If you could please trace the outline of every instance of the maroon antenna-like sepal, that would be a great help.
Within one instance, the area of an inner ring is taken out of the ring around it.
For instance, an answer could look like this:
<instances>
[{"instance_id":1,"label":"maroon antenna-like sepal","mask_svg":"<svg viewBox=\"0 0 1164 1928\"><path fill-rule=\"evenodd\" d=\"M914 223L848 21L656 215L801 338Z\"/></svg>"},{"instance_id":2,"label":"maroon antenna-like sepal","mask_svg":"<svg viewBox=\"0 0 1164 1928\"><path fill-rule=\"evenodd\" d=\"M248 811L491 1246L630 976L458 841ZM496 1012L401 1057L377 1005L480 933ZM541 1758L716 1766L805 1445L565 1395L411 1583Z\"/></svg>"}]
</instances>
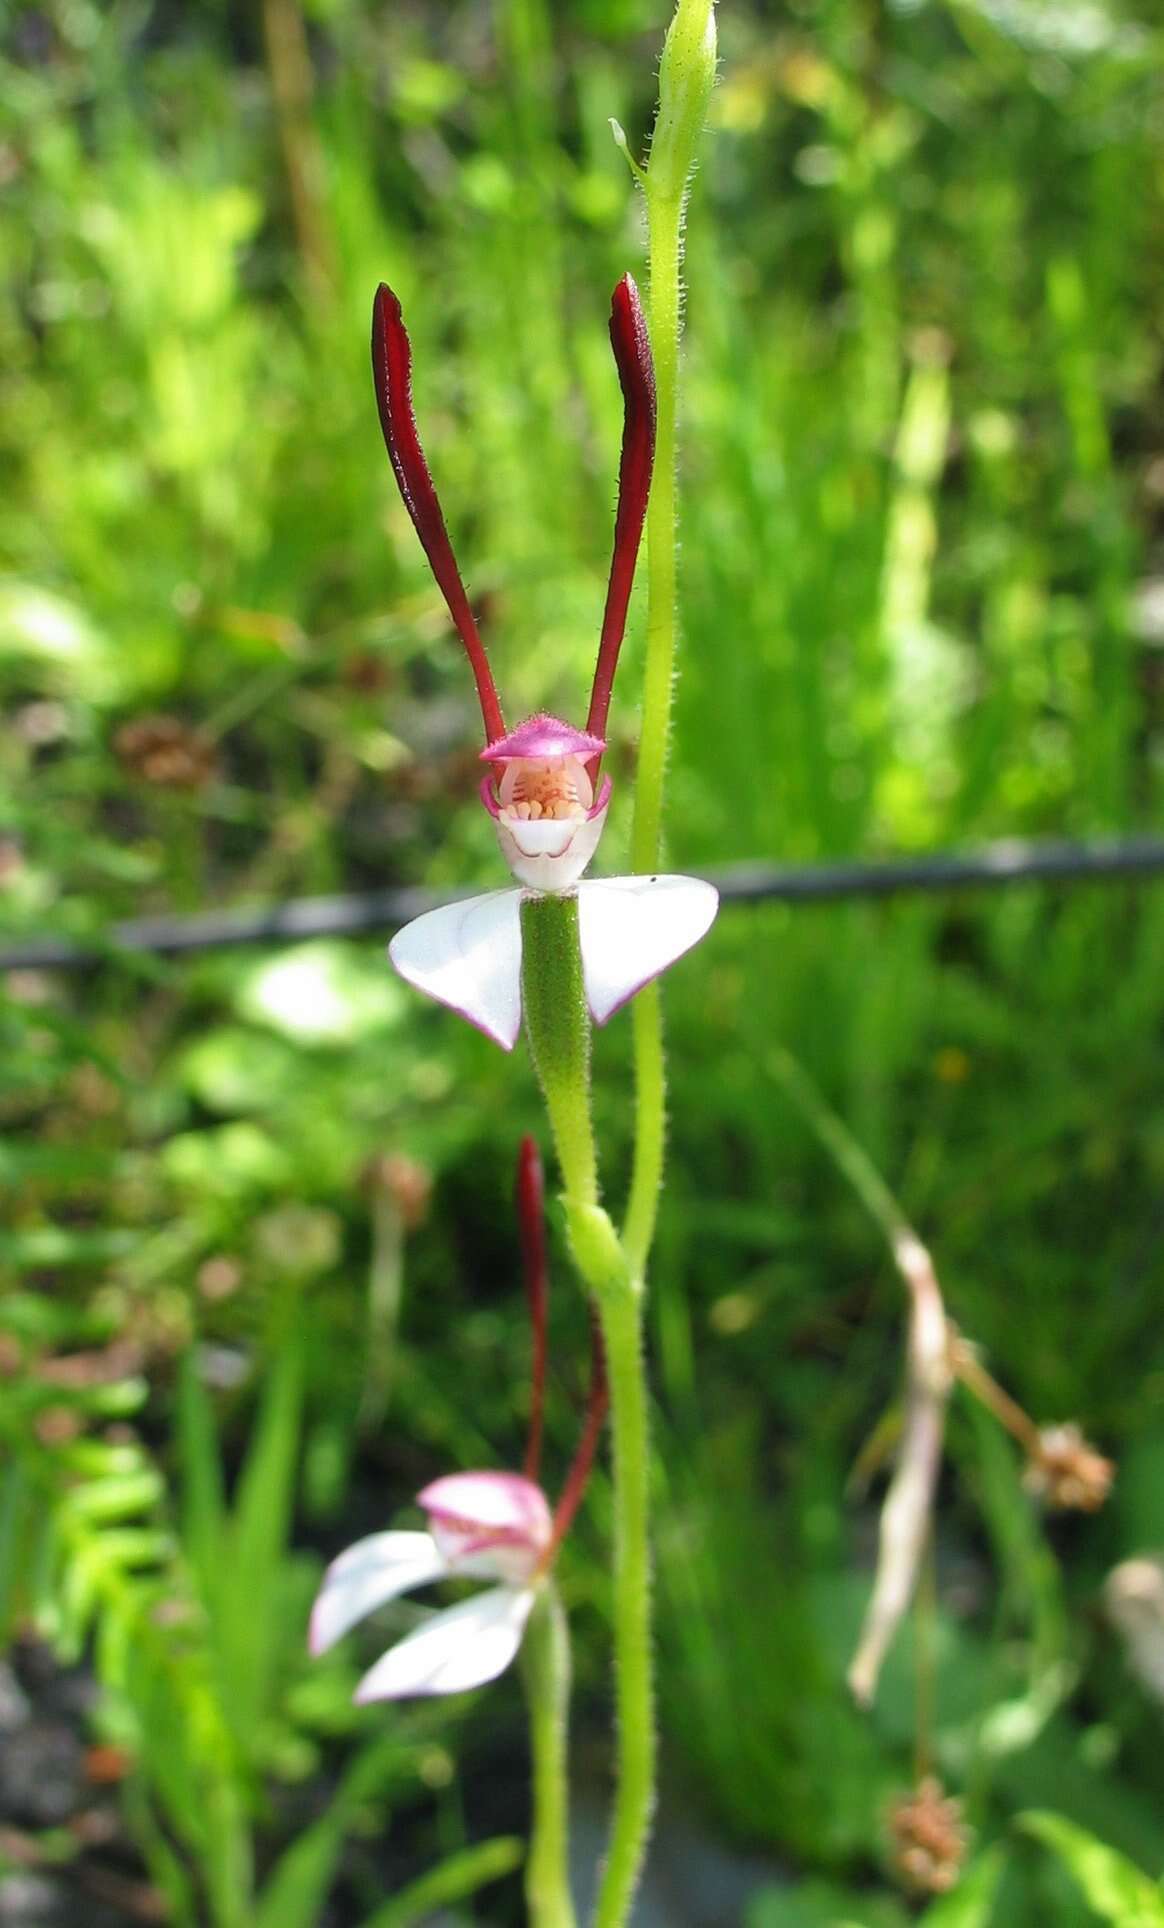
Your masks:
<instances>
[{"instance_id":1,"label":"maroon antenna-like sepal","mask_svg":"<svg viewBox=\"0 0 1164 1928\"><path fill-rule=\"evenodd\" d=\"M655 446L656 404L654 369L646 323L634 279L628 274L617 284L612 299L610 334L624 400L624 424L613 554L598 657L586 729L595 736L604 736L614 676L622 643L651 482ZM598 758L588 768L593 779L598 769Z\"/></svg>"},{"instance_id":2,"label":"maroon antenna-like sepal","mask_svg":"<svg viewBox=\"0 0 1164 1928\"><path fill-rule=\"evenodd\" d=\"M469 658L482 711L487 743L504 735L505 725L488 661L449 540L440 505L419 438L413 408L411 388L411 350L398 299L386 284L380 284L374 301L372 333L372 358L378 409L383 434L400 492Z\"/></svg>"}]
</instances>

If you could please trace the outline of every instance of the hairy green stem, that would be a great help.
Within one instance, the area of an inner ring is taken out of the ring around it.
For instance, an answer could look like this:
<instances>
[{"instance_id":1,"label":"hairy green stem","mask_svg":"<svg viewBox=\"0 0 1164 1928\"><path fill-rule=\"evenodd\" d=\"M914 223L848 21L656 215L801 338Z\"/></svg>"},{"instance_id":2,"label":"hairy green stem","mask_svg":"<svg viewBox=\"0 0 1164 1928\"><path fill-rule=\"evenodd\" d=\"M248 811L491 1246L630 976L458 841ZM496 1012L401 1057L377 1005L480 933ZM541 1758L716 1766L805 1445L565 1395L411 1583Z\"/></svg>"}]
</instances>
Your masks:
<instances>
[{"instance_id":1,"label":"hairy green stem","mask_svg":"<svg viewBox=\"0 0 1164 1928\"><path fill-rule=\"evenodd\" d=\"M598 1207L599 1190L590 1101L590 1028L584 990L578 935L577 896L527 894L521 901L523 1009L527 1039L545 1101L564 1183L568 1219L574 1209Z\"/></svg>"},{"instance_id":2,"label":"hairy green stem","mask_svg":"<svg viewBox=\"0 0 1164 1928\"><path fill-rule=\"evenodd\" d=\"M655 460L647 518L647 614L643 706L631 841L631 868L644 874L657 870L661 857L663 806L677 640L676 596L677 490L676 465L680 363L682 238L687 191L715 73L716 45L712 0L679 0L666 40L660 68L660 99L647 170L635 170L645 195L650 263L648 313L656 382L657 419ZM643 1275L652 1242L664 1172L666 1104L665 1063L661 998L657 985L641 994L633 1011L636 1118L631 1185L624 1234L633 1274Z\"/></svg>"},{"instance_id":3,"label":"hairy green stem","mask_svg":"<svg viewBox=\"0 0 1164 1928\"><path fill-rule=\"evenodd\" d=\"M664 1170L666 1127L666 1074L660 987L656 981L643 988L632 1007L636 1103L634 1148L631 1184L623 1231L623 1243L632 1276L644 1277L653 1239Z\"/></svg>"},{"instance_id":4,"label":"hairy green stem","mask_svg":"<svg viewBox=\"0 0 1164 1928\"><path fill-rule=\"evenodd\" d=\"M590 1104L589 1026L582 987L576 900L569 897L531 897L522 903L524 1014L530 1049L544 1093L562 1169L567 1228L574 1261L597 1306L605 1344L611 1407L615 1541L613 1612L618 1743L618 1778L610 1845L595 1918L602 1928L618 1928L627 1918L644 1855L654 1801L654 1739L650 1604L648 1397L643 1358L641 1275L632 1270L625 1250L600 1203Z\"/></svg>"},{"instance_id":5,"label":"hairy green stem","mask_svg":"<svg viewBox=\"0 0 1164 1928\"><path fill-rule=\"evenodd\" d=\"M533 1781L533 1818L525 1875L526 1899L532 1928L576 1928L568 1876L568 1796L567 1741L571 1667L568 1626L560 1598L552 1582L546 1582L534 1606L522 1646L522 1668L528 1705Z\"/></svg>"},{"instance_id":6,"label":"hairy green stem","mask_svg":"<svg viewBox=\"0 0 1164 1928\"><path fill-rule=\"evenodd\" d=\"M680 310L680 275L682 198L664 198L652 192L649 170L646 185L650 262L648 314L656 382L657 418L655 459L647 518L647 616L643 703L631 844L632 868L651 873L659 862L665 777L676 644L676 456Z\"/></svg>"},{"instance_id":7,"label":"hairy green stem","mask_svg":"<svg viewBox=\"0 0 1164 1928\"><path fill-rule=\"evenodd\" d=\"M622 1241L601 1205L590 1105L589 1025L583 988L575 898L527 897L522 903L523 993L526 1029L561 1163L568 1234L575 1263L597 1303L606 1349L611 1408L615 1537L614 1603L618 1768L610 1842L595 1915L596 1928L621 1928L628 1919L646 1851L654 1805L655 1754L649 1514L649 1401L643 1354L643 1296L664 1167L666 1090L661 1001L655 984L641 992L634 1011L636 1114L632 1178ZM634 169L646 196L651 263L649 313L657 392L657 434L653 484L647 519L648 610L643 711L631 846L633 869L646 874L658 869L676 639L676 445L679 377L680 271L684 203L715 72L715 33L712 0L678 0L661 59L659 103L648 170Z\"/></svg>"},{"instance_id":8,"label":"hairy green stem","mask_svg":"<svg viewBox=\"0 0 1164 1928\"><path fill-rule=\"evenodd\" d=\"M611 1406L615 1511L614 1612L618 1740L618 1781L608 1853L595 1915L595 1928L619 1928L628 1918L646 1849L655 1801L655 1745L649 1516L650 1454L648 1397L643 1355L642 1294L628 1278L623 1290L605 1295L599 1309L606 1354Z\"/></svg>"}]
</instances>

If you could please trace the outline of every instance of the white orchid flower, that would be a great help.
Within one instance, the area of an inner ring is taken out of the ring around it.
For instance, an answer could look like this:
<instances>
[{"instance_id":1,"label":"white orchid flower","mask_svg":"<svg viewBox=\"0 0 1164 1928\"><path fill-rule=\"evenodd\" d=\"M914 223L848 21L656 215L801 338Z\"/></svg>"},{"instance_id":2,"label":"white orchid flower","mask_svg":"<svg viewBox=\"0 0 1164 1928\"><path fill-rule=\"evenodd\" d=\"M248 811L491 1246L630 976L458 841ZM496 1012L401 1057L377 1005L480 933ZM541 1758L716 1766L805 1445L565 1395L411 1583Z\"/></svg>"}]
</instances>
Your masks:
<instances>
[{"instance_id":1,"label":"white orchid flower","mask_svg":"<svg viewBox=\"0 0 1164 1928\"><path fill-rule=\"evenodd\" d=\"M433 1615L388 1650L361 1680L355 1694L356 1703L466 1691L495 1679L510 1665L517 1652L552 1548L554 1528L552 1512L541 1487L519 1474L483 1471L454 1474L437 1479L417 1497L428 1516L428 1531L392 1531L374 1534L347 1548L327 1570L311 1616L310 1647L314 1656L324 1653L366 1615L410 1590L448 1579L487 1579L497 1584Z\"/></svg>"},{"instance_id":2,"label":"white orchid flower","mask_svg":"<svg viewBox=\"0 0 1164 1928\"><path fill-rule=\"evenodd\" d=\"M599 842L610 802L611 778L600 775L611 690L624 632L650 484L655 442L654 374L646 328L633 280L627 275L613 292L610 331L625 407L613 556L590 706L584 731L545 713L533 716L508 733L482 641L470 607L417 432L411 397L411 351L398 300L385 285L377 293L373 323L373 363L381 424L398 485L469 658L478 691L486 738L481 799L493 820L501 849L518 883L536 892L561 893L577 888L583 975L592 1017L599 1024L707 933L719 905L714 888L701 880L674 876L635 876L578 884ZM512 1049L521 1026L520 890L477 897L428 913L398 933L388 950L396 969L414 986L460 1013L506 1049Z\"/></svg>"},{"instance_id":3,"label":"white orchid flower","mask_svg":"<svg viewBox=\"0 0 1164 1928\"><path fill-rule=\"evenodd\" d=\"M448 1579L489 1579L497 1584L433 1615L385 1653L359 1683L356 1702L459 1692L487 1683L503 1672L517 1653L538 1591L547 1581L556 1550L571 1525L586 1489L608 1407L607 1375L600 1330L592 1320L591 1380L582 1432L554 1512L537 1480L542 1440L547 1361L548 1264L544 1224L544 1177L535 1141L527 1135L520 1146L516 1190L524 1279L533 1340L529 1428L524 1474L484 1471L438 1477L417 1496L428 1517L428 1531L392 1531L374 1534L350 1546L327 1569L312 1612L308 1646L315 1656L324 1653L365 1616L412 1589Z\"/></svg>"}]
</instances>

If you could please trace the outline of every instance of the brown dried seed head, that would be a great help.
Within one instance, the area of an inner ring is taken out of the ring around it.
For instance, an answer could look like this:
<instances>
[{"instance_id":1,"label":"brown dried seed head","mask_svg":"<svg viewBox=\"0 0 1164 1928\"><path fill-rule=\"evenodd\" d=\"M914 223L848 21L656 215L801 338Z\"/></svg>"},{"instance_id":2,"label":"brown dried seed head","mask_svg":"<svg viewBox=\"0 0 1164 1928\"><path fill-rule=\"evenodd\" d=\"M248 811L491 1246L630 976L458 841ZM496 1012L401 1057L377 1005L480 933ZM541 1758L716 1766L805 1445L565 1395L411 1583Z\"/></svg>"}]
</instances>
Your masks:
<instances>
[{"instance_id":1,"label":"brown dried seed head","mask_svg":"<svg viewBox=\"0 0 1164 1928\"><path fill-rule=\"evenodd\" d=\"M1087 1440L1076 1422L1067 1422L1040 1430L1037 1450L1032 1453L1023 1479L1027 1489L1042 1499L1049 1508L1060 1510L1073 1509L1094 1512L1103 1505L1109 1494L1115 1473L1115 1463L1101 1455Z\"/></svg>"},{"instance_id":2,"label":"brown dried seed head","mask_svg":"<svg viewBox=\"0 0 1164 1928\"><path fill-rule=\"evenodd\" d=\"M969 1833L962 1821L962 1802L944 1795L941 1782L933 1775L923 1778L912 1793L899 1800L889 1816L893 1868L902 1885L918 1895L939 1895L956 1886L969 1845Z\"/></svg>"},{"instance_id":3,"label":"brown dried seed head","mask_svg":"<svg viewBox=\"0 0 1164 1928\"><path fill-rule=\"evenodd\" d=\"M215 747L204 733L173 716L157 715L136 719L122 726L113 741L116 754L129 774L155 787L184 791L195 791L206 787L219 772Z\"/></svg>"}]
</instances>

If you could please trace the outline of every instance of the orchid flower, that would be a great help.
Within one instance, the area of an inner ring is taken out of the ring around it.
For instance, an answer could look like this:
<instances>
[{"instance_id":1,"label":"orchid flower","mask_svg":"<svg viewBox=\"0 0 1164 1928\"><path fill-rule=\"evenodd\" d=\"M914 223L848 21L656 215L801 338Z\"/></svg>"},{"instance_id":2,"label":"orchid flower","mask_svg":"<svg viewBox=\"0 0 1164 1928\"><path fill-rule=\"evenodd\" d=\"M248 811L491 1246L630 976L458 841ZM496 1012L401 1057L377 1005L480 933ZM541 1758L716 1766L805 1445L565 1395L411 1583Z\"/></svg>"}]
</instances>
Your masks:
<instances>
[{"instance_id":1,"label":"orchid flower","mask_svg":"<svg viewBox=\"0 0 1164 1928\"><path fill-rule=\"evenodd\" d=\"M555 1511L537 1482L547 1358L545 1340L548 1273L545 1248L541 1165L533 1139L524 1139L519 1157L517 1193L524 1268L533 1336L532 1398L525 1472L472 1471L442 1476L423 1488L417 1500L427 1515L427 1530L378 1532L349 1546L327 1569L311 1615L309 1645L313 1656L326 1652L362 1618L412 1589L449 1579L483 1579L495 1584L435 1614L385 1652L357 1684L355 1702L455 1693L485 1684L500 1675L516 1656L539 1590L547 1580L555 1552L572 1521L588 1479L606 1413L607 1389L602 1345L594 1327L591 1384L582 1437Z\"/></svg>"},{"instance_id":2,"label":"orchid flower","mask_svg":"<svg viewBox=\"0 0 1164 1928\"><path fill-rule=\"evenodd\" d=\"M381 425L398 486L470 661L482 712L488 773L479 787L503 854L519 884L536 893L577 892L582 973L591 1016L599 1024L704 936L717 912L715 888L701 880L674 876L633 876L578 884L600 840L611 798L611 778L601 774L607 717L649 495L655 440L655 386L649 339L634 280L627 274L614 290L609 330L625 406L613 555L586 728L540 713L508 730L418 435L411 396L411 351L398 299L383 283L373 306L372 358ZM388 948L396 970L419 990L457 1011L506 1049L512 1049L522 1024L520 890L506 890L439 907L403 927Z\"/></svg>"},{"instance_id":3,"label":"orchid flower","mask_svg":"<svg viewBox=\"0 0 1164 1928\"><path fill-rule=\"evenodd\" d=\"M407 1591L444 1578L491 1578L496 1585L436 1614L386 1652L362 1679L354 1695L357 1702L458 1692L484 1684L502 1673L517 1653L536 1594L540 1567L552 1539L552 1514L541 1488L521 1475L484 1471L450 1475L436 1480L417 1497L428 1516L428 1531L392 1531L375 1534L349 1547L329 1568L312 1614L310 1640L312 1654L321 1654L368 1613Z\"/></svg>"}]
</instances>

